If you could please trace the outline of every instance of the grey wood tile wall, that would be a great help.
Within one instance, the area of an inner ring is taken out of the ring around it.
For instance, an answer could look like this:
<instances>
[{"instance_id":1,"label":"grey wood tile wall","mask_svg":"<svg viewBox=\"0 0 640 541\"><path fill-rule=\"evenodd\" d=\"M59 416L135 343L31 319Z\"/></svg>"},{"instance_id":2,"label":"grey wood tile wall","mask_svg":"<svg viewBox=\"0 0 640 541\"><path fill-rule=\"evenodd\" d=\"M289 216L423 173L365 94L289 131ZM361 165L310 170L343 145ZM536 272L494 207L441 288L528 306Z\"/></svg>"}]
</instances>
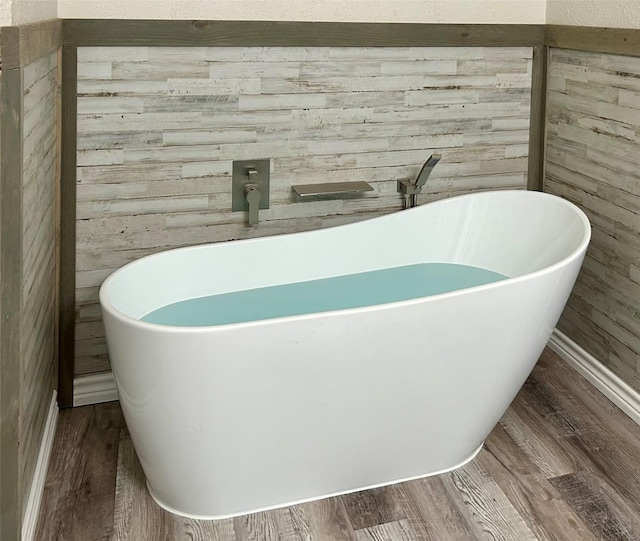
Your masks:
<instances>
[{"instance_id":1,"label":"grey wood tile wall","mask_svg":"<svg viewBox=\"0 0 640 541\"><path fill-rule=\"evenodd\" d=\"M109 370L98 300L98 287L113 270L143 255L178 246L313 229L399 210L402 202L396 191L396 180L414 178L432 151L444 155L431 178L422 201L478 190L526 187L532 48L248 48L80 47L78 51L77 266L76 375ZM231 169L233 160L271 158L271 208L261 212L259 227L247 228L245 214L231 212ZM291 184L368 180L376 189L365 197L347 200L294 203L291 197Z\"/></svg>"},{"instance_id":2,"label":"grey wood tile wall","mask_svg":"<svg viewBox=\"0 0 640 541\"><path fill-rule=\"evenodd\" d=\"M640 391L640 188L640 58L553 48L550 54L547 111L547 154L545 190L564 197L580 205L588 215L592 224L593 237L583 268L571 298L559 324L559 328L634 388Z\"/></svg>"},{"instance_id":3,"label":"grey wood tile wall","mask_svg":"<svg viewBox=\"0 0 640 541\"><path fill-rule=\"evenodd\" d=\"M56 187L58 179L58 52L55 51L23 68L24 101L23 134L22 218L23 228L22 249L23 255L21 344L22 360L20 372L20 434L22 479L24 483L31 483L39 451L40 439L48 413L52 391L55 387L56 357L55 322L57 316L55 303L57 287L55 266L56 230ZM29 486L24 486L22 492L25 500L29 493Z\"/></svg>"}]
</instances>

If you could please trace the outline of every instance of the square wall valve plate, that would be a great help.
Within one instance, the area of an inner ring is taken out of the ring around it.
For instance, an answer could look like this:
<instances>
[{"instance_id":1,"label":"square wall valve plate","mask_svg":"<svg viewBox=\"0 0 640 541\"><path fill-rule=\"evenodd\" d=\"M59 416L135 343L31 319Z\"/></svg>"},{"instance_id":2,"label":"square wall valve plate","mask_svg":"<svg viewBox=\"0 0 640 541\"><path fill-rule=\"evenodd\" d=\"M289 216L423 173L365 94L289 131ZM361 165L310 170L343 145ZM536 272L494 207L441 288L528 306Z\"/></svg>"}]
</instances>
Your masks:
<instances>
[{"instance_id":1,"label":"square wall valve plate","mask_svg":"<svg viewBox=\"0 0 640 541\"><path fill-rule=\"evenodd\" d=\"M257 186L261 196L259 204L259 209L269 209L270 162L269 158L259 160L251 160L233 161L232 178L232 211L245 211L249 210L249 205L245 195L245 189L248 184L253 184ZM250 174L250 171L255 171L255 174Z\"/></svg>"}]
</instances>

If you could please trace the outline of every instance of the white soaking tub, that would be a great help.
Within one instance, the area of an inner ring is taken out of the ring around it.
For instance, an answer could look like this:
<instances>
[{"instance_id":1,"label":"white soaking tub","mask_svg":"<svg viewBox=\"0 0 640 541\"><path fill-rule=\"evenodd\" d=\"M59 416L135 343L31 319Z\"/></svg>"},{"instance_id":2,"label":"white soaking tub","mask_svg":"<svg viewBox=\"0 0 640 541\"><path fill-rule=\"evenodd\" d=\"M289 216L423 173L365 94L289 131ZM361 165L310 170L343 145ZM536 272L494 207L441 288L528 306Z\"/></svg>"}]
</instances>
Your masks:
<instances>
[{"instance_id":1,"label":"white soaking tub","mask_svg":"<svg viewBox=\"0 0 640 541\"><path fill-rule=\"evenodd\" d=\"M104 282L100 294L110 355L122 409L152 495L161 506L174 513L197 518L228 517L440 473L456 468L473 458L526 379L543 350L571 291L590 239L589 221L577 207L559 198L538 192L498 191L456 197L366 221L318 231L172 250L147 257L122 267ZM491 279L446 286L443 293L429 281L465 274L471 266ZM172 316L153 324L155 310L190 299L201 299L205 308L180 304Z\"/></svg>"}]
</instances>

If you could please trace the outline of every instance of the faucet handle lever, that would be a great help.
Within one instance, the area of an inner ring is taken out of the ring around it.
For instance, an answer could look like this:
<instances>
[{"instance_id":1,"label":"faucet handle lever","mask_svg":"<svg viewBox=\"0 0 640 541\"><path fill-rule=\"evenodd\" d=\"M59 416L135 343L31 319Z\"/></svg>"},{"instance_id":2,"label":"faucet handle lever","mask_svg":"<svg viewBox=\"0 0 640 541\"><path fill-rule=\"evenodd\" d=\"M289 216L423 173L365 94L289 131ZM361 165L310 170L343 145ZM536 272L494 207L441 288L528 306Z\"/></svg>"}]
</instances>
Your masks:
<instances>
[{"instance_id":1,"label":"faucet handle lever","mask_svg":"<svg viewBox=\"0 0 640 541\"><path fill-rule=\"evenodd\" d=\"M249 205L249 225L257 225L259 222L259 206L261 198L261 194L256 184L247 184L245 187L245 196L247 201Z\"/></svg>"}]
</instances>

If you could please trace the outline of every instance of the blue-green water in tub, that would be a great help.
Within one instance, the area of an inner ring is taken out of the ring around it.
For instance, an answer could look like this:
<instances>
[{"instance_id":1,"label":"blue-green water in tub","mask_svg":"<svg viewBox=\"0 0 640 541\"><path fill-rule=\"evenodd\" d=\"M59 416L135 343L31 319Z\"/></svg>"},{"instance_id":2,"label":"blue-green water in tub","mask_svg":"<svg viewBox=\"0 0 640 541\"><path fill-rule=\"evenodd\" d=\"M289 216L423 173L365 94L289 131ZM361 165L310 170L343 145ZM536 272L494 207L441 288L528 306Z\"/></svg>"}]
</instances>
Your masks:
<instances>
[{"instance_id":1,"label":"blue-green water in tub","mask_svg":"<svg viewBox=\"0 0 640 541\"><path fill-rule=\"evenodd\" d=\"M488 270L464 265L437 263L429 263L404 266L328 278L240 291L191 299L174 303L157 309L142 317L141 321L170 326L213 326L369 306L383 304L435 295L503 280L506 276Z\"/></svg>"}]
</instances>

